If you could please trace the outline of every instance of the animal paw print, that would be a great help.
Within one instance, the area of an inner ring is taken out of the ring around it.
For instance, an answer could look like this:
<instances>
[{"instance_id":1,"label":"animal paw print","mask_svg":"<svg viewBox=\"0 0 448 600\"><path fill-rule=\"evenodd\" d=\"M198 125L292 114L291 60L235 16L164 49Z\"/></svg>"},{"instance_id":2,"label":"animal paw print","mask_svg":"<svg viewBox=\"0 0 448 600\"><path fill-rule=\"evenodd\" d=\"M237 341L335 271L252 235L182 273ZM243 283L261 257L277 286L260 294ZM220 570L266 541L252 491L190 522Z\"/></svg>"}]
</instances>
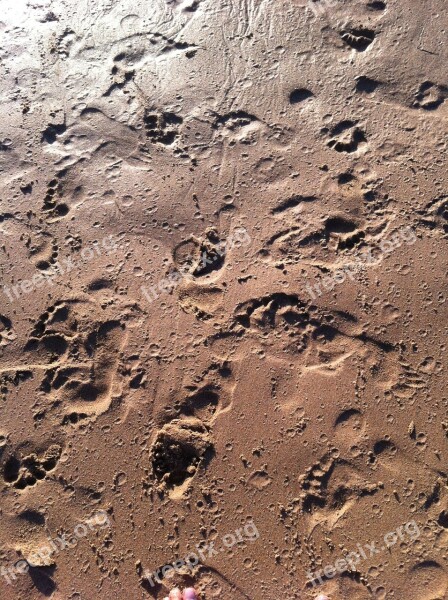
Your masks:
<instances>
[{"instance_id":1,"label":"animal paw print","mask_svg":"<svg viewBox=\"0 0 448 600\"><path fill-rule=\"evenodd\" d=\"M366 136L363 130L358 127L356 123L350 120L344 120L336 125L329 133L331 139L328 141L327 146L339 152L353 153L358 150L358 148L367 142Z\"/></svg>"},{"instance_id":2,"label":"animal paw print","mask_svg":"<svg viewBox=\"0 0 448 600\"><path fill-rule=\"evenodd\" d=\"M345 29L340 33L342 40L349 46L359 52L363 52L371 45L375 38L375 32L372 30L362 26L353 28Z\"/></svg>"},{"instance_id":3,"label":"animal paw print","mask_svg":"<svg viewBox=\"0 0 448 600\"><path fill-rule=\"evenodd\" d=\"M421 215L420 224L432 230L436 230L440 228L446 235L448 232L448 196L444 196L433 200L425 206L425 209L416 211Z\"/></svg>"},{"instance_id":4,"label":"animal paw print","mask_svg":"<svg viewBox=\"0 0 448 600\"><path fill-rule=\"evenodd\" d=\"M448 96L448 87L436 84L430 81L426 81L421 84L419 89L415 96L415 100L412 105L415 108L420 108L427 111L436 110L439 106L443 104Z\"/></svg>"},{"instance_id":5,"label":"animal paw print","mask_svg":"<svg viewBox=\"0 0 448 600\"><path fill-rule=\"evenodd\" d=\"M57 242L47 233L43 232L36 235L33 240L30 236L26 242L28 250L29 257L34 263L37 269L46 270L56 263L59 253L59 248Z\"/></svg>"},{"instance_id":6,"label":"animal paw print","mask_svg":"<svg viewBox=\"0 0 448 600\"><path fill-rule=\"evenodd\" d=\"M62 198L63 193L62 190L62 185L58 178L55 178L49 182L46 195L44 199L43 211L47 213L51 223L67 215L69 211L69 207L65 203L58 200L58 197Z\"/></svg>"},{"instance_id":7,"label":"animal paw print","mask_svg":"<svg viewBox=\"0 0 448 600\"><path fill-rule=\"evenodd\" d=\"M165 145L173 145L179 135L179 126L183 123L183 119L174 113L170 112L159 112L145 111L144 121L145 129L147 138L153 143L159 143Z\"/></svg>"},{"instance_id":8,"label":"animal paw print","mask_svg":"<svg viewBox=\"0 0 448 600\"><path fill-rule=\"evenodd\" d=\"M0 315L0 346L7 346L17 338L17 336L12 326L11 320L7 317L1 314Z\"/></svg>"},{"instance_id":9,"label":"animal paw print","mask_svg":"<svg viewBox=\"0 0 448 600\"><path fill-rule=\"evenodd\" d=\"M398 380L395 384L391 386L391 393L395 400L400 406L404 406L408 402L413 403L418 390L425 390L427 387L427 382L423 374L419 372L408 363L400 362L401 370L398 376Z\"/></svg>"},{"instance_id":10,"label":"animal paw print","mask_svg":"<svg viewBox=\"0 0 448 600\"><path fill-rule=\"evenodd\" d=\"M48 473L55 469L62 453L62 446L54 444L41 453L35 452L25 455L18 456L14 454L7 459L4 465L3 472L4 481L19 490L23 490L30 486L36 485L38 481L45 479Z\"/></svg>"},{"instance_id":11,"label":"animal paw print","mask_svg":"<svg viewBox=\"0 0 448 600\"><path fill-rule=\"evenodd\" d=\"M326 492L328 485L329 479L334 468L334 460L329 456L324 456L318 463L309 468L299 479L299 483L302 489L302 506L304 512L312 512L313 507L323 508L326 503Z\"/></svg>"}]
</instances>

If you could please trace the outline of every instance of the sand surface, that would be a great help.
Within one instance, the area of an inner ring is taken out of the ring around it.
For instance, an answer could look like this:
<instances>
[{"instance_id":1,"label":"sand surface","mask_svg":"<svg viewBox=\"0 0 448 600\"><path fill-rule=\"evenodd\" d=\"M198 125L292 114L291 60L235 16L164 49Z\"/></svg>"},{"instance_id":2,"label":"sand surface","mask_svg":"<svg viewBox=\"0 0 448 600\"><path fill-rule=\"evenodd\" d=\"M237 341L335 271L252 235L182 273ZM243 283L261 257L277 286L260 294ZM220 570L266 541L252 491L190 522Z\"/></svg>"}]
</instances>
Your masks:
<instances>
[{"instance_id":1,"label":"sand surface","mask_svg":"<svg viewBox=\"0 0 448 600\"><path fill-rule=\"evenodd\" d=\"M119 0L0 0L0 600L162 600L173 585L195 585L203 600L307 600L324 593L332 600L442 600L448 598L448 402L446 394L446 244L448 229L448 6L445 0Z\"/></svg>"}]
</instances>

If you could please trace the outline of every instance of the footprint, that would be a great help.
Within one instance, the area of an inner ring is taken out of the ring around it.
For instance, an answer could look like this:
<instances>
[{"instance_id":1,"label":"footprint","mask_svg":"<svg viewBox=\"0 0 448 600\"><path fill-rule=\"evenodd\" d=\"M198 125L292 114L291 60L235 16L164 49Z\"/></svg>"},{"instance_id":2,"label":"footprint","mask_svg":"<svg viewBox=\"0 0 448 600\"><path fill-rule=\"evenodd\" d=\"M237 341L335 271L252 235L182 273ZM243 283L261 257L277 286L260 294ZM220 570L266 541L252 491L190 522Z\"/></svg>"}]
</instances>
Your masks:
<instances>
[{"instance_id":1,"label":"footprint","mask_svg":"<svg viewBox=\"0 0 448 600\"><path fill-rule=\"evenodd\" d=\"M448 97L448 87L443 85L439 85L429 81L425 81L420 86L415 95L415 100L411 107L431 111L438 109L445 101Z\"/></svg>"},{"instance_id":2,"label":"footprint","mask_svg":"<svg viewBox=\"0 0 448 600\"><path fill-rule=\"evenodd\" d=\"M366 144L367 139L364 131L357 126L356 122L349 120L344 120L339 123L328 132L331 139L327 142L327 145L338 152L353 153Z\"/></svg>"},{"instance_id":3,"label":"footprint","mask_svg":"<svg viewBox=\"0 0 448 600\"><path fill-rule=\"evenodd\" d=\"M426 560L414 565L410 571L409 575L410 579L410 584L413 590L413 597L416 600L444 600L448 587L448 578L445 570L436 560Z\"/></svg>"},{"instance_id":4,"label":"footprint","mask_svg":"<svg viewBox=\"0 0 448 600\"><path fill-rule=\"evenodd\" d=\"M397 453L397 448L394 443L387 439L380 439L374 443L373 450L374 460L381 458L381 460L390 460L394 458Z\"/></svg>"},{"instance_id":5,"label":"footprint","mask_svg":"<svg viewBox=\"0 0 448 600\"><path fill-rule=\"evenodd\" d=\"M33 374L32 370L25 368L19 368L21 367L12 369L6 368L4 373L0 376L0 398L2 401L6 401L8 393L11 391L11 386L16 388L22 383L29 380L33 380Z\"/></svg>"},{"instance_id":6,"label":"footprint","mask_svg":"<svg viewBox=\"0 0 448 600\"><path fill-rule=\"evenodd\" d=\"M353 204L361 198L373 208L375 209L377 205L383 205L382 197L380 193L381 189L381 179L369 168L364 168L361 165L356 168L340 173L337 177L338 188L333 191L342 195L344 199L344 203ZM330 186L329 193L334 187ZM375 205L372 207L372 202Z\"/></svg>"},{"instance_id":7,"label":"footprint","mask_svg":"<svg viewBox=\"0 0 448 600\"><path fill-rule=\"evenodd\" d=\"M343 41L349 46L359 52L363 52L371 45L375 38L375 32L372 30L362 26L358 27L345 29L340 32L340 35Z\"/></svg>"},{"instance_id":8,"label":"footprint","mask_svg":"<svg viewBox=\"0 0 448 600\"><path fill-rule=\"evenodd\" d=\"M65 116L61 115L60 122L53 122L48 124L48 125L42 133L41 141L51 145L54 144L58 137L62 135L67 129L65 122Z\"/></svg>"},{"instance_id":9,"label":"footprint","mask_svg":"<svg viewBox=\"0 0 448 600\"><path fill-rule=\"evenodd\" d=\"M391 395L400 406L403 406L407 403L413 404L418 393L418 390L425 390L428 386L426 374L420 372L410 364L402 361L399 361L399 370L395 381L389 386L388 395Z\"/></svg>"},{"instance_id":10,"label":"footprint","mask_svg":"<svg viewBox=\"0 0 448 600\"><path fill-rule=\"evenodd\" d=\"M444 234L448 233L448 196L441 196L429 202L423 209L419 209L415 212L421 216L418 220L418 224L428 229L436 232L440 231Z\"/></svg>"},{"instance_id":11,"label":"footprint","mask_svg":"<svg viewBox=\"0 0 448 600\"><path fill-rule=\"evenodd\" d=\"M25 560L31 565L24 579L18 575L12 585L19 585L19 579L25 587L27 598L36 591L40 595L54 598L53 593L56 589L56 585L53 580L53 576L56 566L56 555L58 546L53 542L49 543L48 531L46 517L40 510L24 509L17 514L11 515L4 512L2 516L2 528L0 532L0 542L3 548L3 559L7 556L9 564L16 564L21 560Z\"/></svg>"},{"instance_id":12,"label":"footprint","mask_svg":"<svg viewBox=\"0 0 448 600\"><path fill-rule=\"evenodd\" d=\"M216 133L219 140L225 140L230 148L238 143L245 145L254 145L262 134L268 134L268 127L254 115L242 110L238 110L217 116L212 124L212 128Z\"/></svg>"},{"instance_id":13,"label":"footprint","mask_svg":"<svg viewBox=\"0 0 448 600\"><path fill-rule=\"evenodd\" d=\"M328 482L327 489L327 505L330 511L337 511L338 515L334 515L333 520L338 519L342 513L344 513L359 499L376 494L383 488L383 484L379 483L368 483L357 469L347 461L340 459L336 459L336 463Z\"/></svg>"},{"instance_id":14,"label":"footprint","mask_svg":"<svg viewBox=\"0 0 448 600\"><path fill-rule=\"evenodd\" d=\"M197 238L192 235L189 239L179 243L173 250L173 261L177 269L183 273L188 273L193 277L202 277L211 273L219 270L223 267L225 258L225 239L220 238L215 228L208 228L202 238Z\"/></svg>"},{"instance_id":15,"label":"footprint","mask_svg":"<svg viewBox=\"0 0 448 600\"><path fill-rule=\"evenodd\" d=\"M154 411L157 416L156 423L164 424L175 419L192 418L200 421L209 430L221 416L231 408L233 400L234 381L231 366L227 361L219 362L214 361L211 365L207 366L200 376L196 373L191 379L187 378L173 396L172 390L168 393L169 400L161 398L155 405Z\"/></svg>"},{"instance_id":16,"label":"footprint","mask_svg":"<svg viewBox=\"0 0 448 600\"><path fill-rule=\"evenodd\" d=\"M49 182L43 204L43 210L46 215L46 219L48 223L53 223L58 221L69 213L69 206L61 200L63 197L63 188L62 183L58 177L56 177Z\"/></svg>"},{"instance_id":17,"label":"footprint","mask_svg":"<svg viewBox=\"0 0 448 600\"><path fill-rule=\"evenodd\" d=\"M138 60L142 58L143 53L134 53L127 51L129 52L121 52L114 57L114 64L111 70L112 83L108 89L103 93L103 97L109 97L114 91L124 89L128 83L133 80L135 73L135 69L131 66L134 60Z\"/></svg>"},{"instance_id":18,"label":"footprint","mask_svg":"<svg viewBox=\"0 0 448 600\"><path fill-rule=\"evenodd\" d=\"M36 485L38 481L45 479L48 473L55 469L62 453L62 447L58 444L53 444L44 449L37 449L31 450L27 444L10 455L5 459L3 466L3 478L6 483L20 490L24 490L28 487Z\"/></svg>"},{"instance_id":19,"label":"footprint","mask_svg":"<svg viewBox=\"0 0 448 600\"><path fill-rule=\"evenodd\" d=\"M176 419L165 425L157 434L151 449L151 457L152 473L160 491L166 491L171 498L181 498L188 488L190 481L201 467L209 461L213 454L213 448L209 432L201 420L192 417L181 419Z\"/></svg>"},{"instance_id":20,"label":"footprint","mask_svg":"<svg viewBox=\"0 0 448 600\"><path fill-rule=\"evenodd\" d=\"M186 313L194 314L198 320L205 321L211 319L213 314L221 305L224 292L224 288L214 285L209 284L202 286L186 282L179 291L179 304Z\"/></svg>"},{"instance_id":21,"label":"footprint","mask_svg":"<svg viewBox=\"0 0 448 600\"><path fill-rule=\"evenodd\" d=\"M181 409L182 413L188 416L193 416L208 424L213 420L220 409L220 401L219 390L211 386L207 386L190 395L186 398Z\"/></svg>"},{"instance_id":22,"label":"footprint","mask_svg":"<svg viewBox=\"0 0 448 600\"><path fill-rule=\"evenodd\" d=\"M55 562L52 556L54 552L48 544L49 540L48 538L47 521L45 515L38 510L30 509L24 509L18 514L10 515L6 513L2 514L2 530L0 533L0 542L4 548L9 548L15 552L15 563L18 560L26 560L36 571L40 568L54 566ZM38 553L44 548L50 552L46 552Z\"/></svg>"},{"instance_id":23,"label":"footprint","mask_svg":"<svg viewBox=\"0 0 448 600\"><path fill-rule=\"evenodd\" d=\"M144 123L147 139L153 144L172 145L180 135L179 129L181 124L183 123L183 118L171 112L157 112L146 109L144 117Z\"/></svg>"},{"instance_id":24,"label":"footprint","mask_svg":"<svg viewBox=\"0 0 448 600\"><path fill-rule=\"evenodd\" d=\"M349 572L348 571L341 574L335 582L337 591L334 595L335 599L339 596L342 600L348 598L352 600L369 600L373 597L372 590L367 581L356 569ZM380 600L381 596L375 596Z\"/></svg>"},{"instance_id":25,"label":"footprint","mask_svg":"<svg viewBox=\"0 0 448 600\"><path fill-rule=\"evenodd\" d=\"M258 490L262 490L268 486L272 483L272 479L267 472L266 469L262 469L255 471L249 476L248 481L249 484Z\"/></svg>"},{"instance_id":26,"label":"footprint","mask_svg":"<svg viewBox=\"0 0 448 600\"><path fill-rule=\"evenodd\" d=\"M376 11L384 11L387 7L387 3L382 0L371 0L367 3L367 7L369 10Z\"/></svg>"},{"instance_id":27,"label":"footprint","mask_svg":"<svg viewBox=\"0 0 448 600\"><path fill-rule=\"evenodd\" d=\"M92 318L96 305L90 301L69 300L59 301L47 309L38 320L25 346L25 351L30 357L28 362L44 373L40 387L50 397L58 399L57 406L61 405L69 422L75 423L86 415L98 415L106 411L109 407L120 355L126 340L125 326L118 320L113 319L97 322Z\"/></svg>"},{"instance_id":28,"label":"footprint","mask_svg":"<svg viewBox=\"0 0 448 600\"><path fill-rule=\"evenodd\" d=\"M230 598L233 600L250 600L252 596L245 592L242 586L242 582L237 583L232 579L220 571L208 565L206 566L200 565L195 579L200 596L206 598Z\"/></svg>"},{"instance_id":29,"label":"footprint","mask_svg":"<svg viewBox=\"0 0 448 600\"><path fill-rule=\"evenodd\" d=\"M320 279L323 273L345 268L348 262L355 262L359 251L368 246L376 246L378 239L389 225L383 216L376 216L375 211L384 205L376 181L372 174L361 177L350 171L346 171L329 181L325 189L325 194L337 194L341 199L341 208L337 211L330 209L324 197L294 195L270 209L275 218L274 224L278 230L265 240L259 255L266 261L280 269L289 264L305 263L315 270L314 278ZM360 198L365 199L366 210L360 202ZM353 261L348 260L353 256Z\"/></svg>"},{"instance_id":30,"label":"footprint","mask_svg":"<svg viewBox=\"0 0 448 600\"><path fill-rule=\"evenodd\" d=\"M356 91L360 93L371 94L375 92L382 84L382 83L366 76L360 76L356 78L356 83L355 87Z\"/></svg>"},{"instance_id":31,"label":"footprint","mask_svg":"<svg viewBox=\"0 0 448 600\"><path fill-rule=\"evenodd\" d=\"M359 443L365 433L366 427L366 422L365 418L361 412L355 408L348 408L340 413L337 418L334 425L334 434L335 442L337 447L347 449Z\"/></svg>"},{"instance_id":32,"label":"footprint","mask_svg":"<svg viewBox=\"0 0 448 600\"><path fill-rule=\"evenodd\" d=\"M28 249L28 258L33 262L37 269L45 271L55 264L59 255L59 248L55 239L49 234L45 232L38 232L28 237L25 244Z\"/></svg>"},{"instance_id":33,"label":"footprint","mask_svg":"<svg viewBox=\"0 0 448 600\"><path fill-rule=\"evenodd\" d=\"M365 476L365 471L355 465L353 461L334 456L330 453L326 453L322 458L307 469L298 479L301 514L306 518L303 524L311 537L316 527L324 529L331 532L338 522L343 517L357 504L363 502L366 498L377 494L384 488L384 484L380 482L370 482ZM313 551L310 556L313 562Z\"/></svg>"},{"instance_id":34,"label":"footprint","mask_svg":"<svg viewBox=\"0 0 448 600\"><path fill-rule=\"evenodd\" d=\"M228 332L228 337L235 336L240 342L245 336L252 345L252 352L254 343L258 344L260 352L286 359L294 356L301 358L300 364L302 371L318 371L328 375L342 368L345 361L356 352L366 352L368 348L382 352L390 352L393 348L388 344L358 333L355 316L343 312L327 312L320 309L312 303L302 300L295 294L288 294L278 292L244 302L236 306L233 319L223 330ZM215 337L212 336L210 342L222 339L222 333Z\"/></svg>"},{"instance_id":35,"label":"footprint","mask_svg":"<svg viewBox=\"0 0 448 600\"><path fill-rule=\"evenodd\" d=\"M298 88L291 91L289 97L289 101L292 105L301 103L315 96L311 91L305 88Z\"/></svg>"},{"instance_id":36,"label":"footprint","mask_svg":"<svg viewBox=\"0 0 448 600\"><path fill-rule=\"evenodd\" d=\"M258 118L253 115L242 110L235 111L222 115L218 116L215 121L213 127L216 129L224 128L233 132L249 126L254 123L258 122Z\"/></svg>"},{"instance_id":37,"label":"footprint","mask_svg":"<svg viewBox=\"0 0 448 600\"><path fill-rule=\"evenodd\" d=\"M296 226L286 227L269 238L266 242L265 246L260 252L260 256L266 260L280 266L287 264L295 264L306 258L307 254L315 252L318 247L326 248L327 238L324 228L320 225L314 224L305 224Z\"/></svg>"},{"instance_id":38,"label":"footprint","mask_svg":"<svg viewBox=\"0 0 448 600\"><path fill-rule=\"evenodd\" d=\"M17 334L15 332L13 327L12 322L9 318L2 314L0 314L0 347L4 347L10 344L17 338Z\"/></svg>"}]
</instances>

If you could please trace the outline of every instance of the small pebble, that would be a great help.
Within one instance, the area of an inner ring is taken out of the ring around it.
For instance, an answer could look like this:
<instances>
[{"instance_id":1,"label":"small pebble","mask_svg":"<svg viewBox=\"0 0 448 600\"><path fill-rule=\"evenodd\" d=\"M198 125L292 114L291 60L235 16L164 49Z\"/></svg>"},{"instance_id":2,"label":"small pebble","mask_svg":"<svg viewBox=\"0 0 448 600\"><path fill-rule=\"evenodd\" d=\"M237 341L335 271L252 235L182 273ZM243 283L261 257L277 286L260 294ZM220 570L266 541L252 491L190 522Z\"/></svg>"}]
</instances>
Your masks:
<instances>
[{"instance_id":1,"label":"small pebble","mask_svg":"<svg viewBox=\"0 0 448 600\"><path fill-rule=\"evenodd\" d=\"M194 588L186 588L184 591L183 596L183 600L198 600L198 597L196 592Z\"/></svg>"},{"instance_id":2,"label":"small pebble","mask_svg":"<svg viewBox=\"0 0 448 600\"><path fill-rule=\"evenodd\" d=\"M169 592L169 600L182 600L182 594L179 588L175 588Z\"/></svg>"},{"instance_id":3,"label":"small pebble","mask_svg":"<svg viewBox=\"0 0 448 600\"><path fill-rule=\"evenodd\" d=\"M315 600L330 600L329 597L324 594L319 594L316 598Z\"/></svg>"}]
</instances>

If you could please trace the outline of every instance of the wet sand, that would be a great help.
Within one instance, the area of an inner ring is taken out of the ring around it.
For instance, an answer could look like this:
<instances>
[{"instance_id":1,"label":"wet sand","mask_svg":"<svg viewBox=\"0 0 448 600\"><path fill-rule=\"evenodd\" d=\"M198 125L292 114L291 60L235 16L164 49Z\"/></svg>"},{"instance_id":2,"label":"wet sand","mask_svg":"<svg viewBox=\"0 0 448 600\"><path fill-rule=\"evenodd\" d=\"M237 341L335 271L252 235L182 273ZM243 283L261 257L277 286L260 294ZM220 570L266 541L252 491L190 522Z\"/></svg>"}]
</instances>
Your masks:
<instances>
[{"instance_id":1,"label":"wet sand","mask_svg":"<svg viewBox=\"0 0 448 600\"><path fill-rule=\"evenodd\" d=\"M448 149L447 10L444 1L240 0L25 2L0 1L1 132L0 137L0 599L5 600L162 600L174 585L195 587L203 600L297 600L325 594L332 600L448 599L448 401L446 395L446 244L448 229L447 153Z\"/></svg>"}]
</instances>

